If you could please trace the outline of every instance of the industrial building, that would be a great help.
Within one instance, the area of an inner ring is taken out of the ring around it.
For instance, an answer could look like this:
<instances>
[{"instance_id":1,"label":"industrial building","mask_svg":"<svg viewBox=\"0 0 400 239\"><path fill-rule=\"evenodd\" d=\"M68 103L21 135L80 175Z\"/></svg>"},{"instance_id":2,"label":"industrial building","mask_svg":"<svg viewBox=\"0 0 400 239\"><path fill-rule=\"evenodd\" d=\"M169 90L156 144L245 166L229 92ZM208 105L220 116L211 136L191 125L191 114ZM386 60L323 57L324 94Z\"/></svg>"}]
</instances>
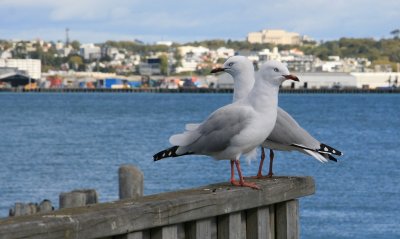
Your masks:
<instances>
[{"instance_id":1,"label":"industrial building","mask_svg":"<svg viewBox=\"0 0 400 239\"><path fill-rule=\"evenodd\" d=\"M287 45L297 45L301 44L302 40L302 39L299 33L292 32L288 32L283 30L262 30L258 32L250 32L247 37L247 41L250 43L270 43L280 45L278 44Z\"/></svg>"},{"instance_id":2,"label":"industrial building","mask_svg":"<svg viewBox=\"0 0 400 239\"><path fill-rule=\"evenodd\" d=\"M23 71L28 77L35 79L40 79L41 77L41 61L38 59L0 59L0 68L13 68L19 71Z\"/></svg>"}]
</instances>

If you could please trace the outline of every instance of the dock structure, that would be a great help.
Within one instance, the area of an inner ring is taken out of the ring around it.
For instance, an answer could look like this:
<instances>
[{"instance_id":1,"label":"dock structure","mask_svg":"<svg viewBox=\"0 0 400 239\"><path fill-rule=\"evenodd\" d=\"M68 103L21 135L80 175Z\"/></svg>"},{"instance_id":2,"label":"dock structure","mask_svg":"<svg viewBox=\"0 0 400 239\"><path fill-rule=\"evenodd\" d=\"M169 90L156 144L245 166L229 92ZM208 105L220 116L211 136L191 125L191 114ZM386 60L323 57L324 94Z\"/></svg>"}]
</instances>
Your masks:
<instances>
[{"instance_id":1,"label":"dock structure","mask_svg":"<svg viewBox=\"0 0 400 239\"><path fill-rule=\"evenodd\" d=\"M299 203L298 198L313 194L315 190L314 180L310 177L274 177L270 179L256 180L248 179L255 182L260 186L260 190L233 186L228 183L214 184L196 188L121 200L113 202L93 204L74 208L66 208L56 211L40 214L6 218L0 220L0 239L25 238L53 239L57 238L86 239L94 238L109 239L167 239L184 238L205 239L209 238L218 239L227 238L232 239L247 238L245 239L261 238L270 239L299 238Z\"/></svg>"},{"instance_id":2,"label":"dock structure","mask_svg":"<svg viewBox=\"0 0 400 239\"><path fill-rule=\"evenodd\" d=\"M99 93L233 93L233 88L190 88L168 89L156 87L149 87L147 88L130 88L122 89L100 88L37 88L33 89L13 88L0 88L0 92L14 92L21 93L25 92L30 93ZM290 88L281 88L279 93L306 94L367 94L400 94L400 88L382 88L372 89L350 88L340 88L342 89L328 88L313 89L305 88L298 88L294 89Z\"/></svg>"}]
</instances>

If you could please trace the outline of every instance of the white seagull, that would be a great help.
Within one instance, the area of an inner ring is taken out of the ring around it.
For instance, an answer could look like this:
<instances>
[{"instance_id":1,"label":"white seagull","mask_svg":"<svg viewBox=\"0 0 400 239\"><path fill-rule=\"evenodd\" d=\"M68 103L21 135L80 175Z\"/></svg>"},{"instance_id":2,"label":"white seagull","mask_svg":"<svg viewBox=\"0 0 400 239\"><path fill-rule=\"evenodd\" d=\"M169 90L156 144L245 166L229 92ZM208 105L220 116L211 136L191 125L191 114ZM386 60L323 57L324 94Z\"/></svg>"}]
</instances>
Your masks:
<instances>
[{"instance_id":1,"label":"white seagull","mask_svg":"<svg viewBox=\"0 0 400 239\"><path fill-rule=\"evenodd\" d=\"M321 162L327 162L328 160L337 161L332 155L342 156L340 151L320 142L312 136L296 122L296 120L280 107L277 108L277 120L274 129L265 141L261 145L262 152L260 166L256 178L262 178L262 169L265 156L264 148L270 149L270 163L268 177L272 177L273 174L272 169L274 154L273 150L284 151L297 151L311 156ZM226 61L223 66L212 70L210 73L225 72L231 75L234 80L234 91L233 102L241 99L249 93L254 83L254 68L252 62L243 56L233 56ZM192 123L193 127L196 125Z\"/></svg>"},{"instance_id":2,"label":"white seagull","mask_svg":"<svg viewBox=\"0 0 400 239\"><path fill-rule=\"evenodd\" d=\"M271 133L276 121L277 113L278 97L279 87L283 81L289 79L298 81L298 78L290 74L286 66L279 62L275 61L269 61L263 65L258 73L253 87L248 94L241 99L218 109L211 114L205 121L198 125L186 126L186 131L181 134L177 134L170 137L170 143L174 146L158 153L153 156L154 161L169 157L176 157L189 154L206 155L218 160L230 160L231 164L231 177L230 182L236 186L244 186L258 189L257 184L244 181L240 166L240 159L241 155L246 155L254 151L267 137ZM239 176L239 183L234 179L234 165L235 163Z\"/></svg>"}]
</instances>

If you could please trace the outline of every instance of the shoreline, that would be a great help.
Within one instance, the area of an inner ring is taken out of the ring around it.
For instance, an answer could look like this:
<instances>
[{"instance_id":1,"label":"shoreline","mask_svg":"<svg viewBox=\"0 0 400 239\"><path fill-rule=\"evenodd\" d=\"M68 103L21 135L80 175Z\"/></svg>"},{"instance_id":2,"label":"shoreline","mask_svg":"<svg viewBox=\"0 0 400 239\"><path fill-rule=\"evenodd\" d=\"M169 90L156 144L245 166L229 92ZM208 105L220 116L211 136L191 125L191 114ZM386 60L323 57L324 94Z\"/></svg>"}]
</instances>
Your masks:
<instances>
[{"instance_id":1,"label":"shoreline","mask_svg":"<svg viewBox=\"0 0 400 239\"><path fill-rule=\"evenodd\" d=\"M156 87L152 88L135 88L119 89L97 88L93 89L77 88L49 88L27 89L12 88L4 89L0 89L0 93L4 92L19 93L233 93L233 89L213 88L191 88L169 89L159 88ZM393 94L400 93L400 88L376 89L356 89L358 88L350 89L288 89L282 88L279 93L298 94L366 94L364 93L373 94L386 94L388 93Z\"/></svg>"}]
</instances>

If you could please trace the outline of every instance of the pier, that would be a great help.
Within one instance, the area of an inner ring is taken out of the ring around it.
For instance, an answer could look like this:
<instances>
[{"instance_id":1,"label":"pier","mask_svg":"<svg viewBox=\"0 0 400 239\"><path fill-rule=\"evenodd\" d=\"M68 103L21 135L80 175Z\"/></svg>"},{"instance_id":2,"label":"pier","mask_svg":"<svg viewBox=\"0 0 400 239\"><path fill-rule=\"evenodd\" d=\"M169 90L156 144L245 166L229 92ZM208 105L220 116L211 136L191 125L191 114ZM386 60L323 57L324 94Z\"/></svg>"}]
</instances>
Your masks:
<instances>
[{"instance_id":1,"label":"pier","mask_svg":"<svg viewBox=\"0 0 400 239\"><path fill-rule=\"evenodd\" d=\"M0 88L0 92L18 92L51 93L233 93L233 89L227 88L190 88L168 89L156 87L149 87L147 88L129 88L123 89L101 88L38 88L34 89L12 88ZM332 88L320 89L295 88L297 89L285 88L281 88L279 93L304 94L318 94L322 93L327 94L373 94L400 93L400 88L383 88L372 89L350 88L336 89Z\"/></svg>"},{"instance_id":2,"label":"pier","mask_svg":"<svg viewBox=\"0 0 400 239\"><path fill-rule=\"evenodd\" d=\"M299 238L300 231L299 210L299 198L313 194L315 190L315 184L313 178L309 177L281 177L259 180L249 180L256 182L262 190L231 186L228 182L209 185L196 188L120 200L112 202L93 204L81 207L67 208L47 213L15 217L0 220L0 239L25 238L53 239L57 238L86 239L92 238L111 239L165 239L186 238L205 239L209 238L218 239L226 238L233 239L245 238L249 239L258 238L272 239Z\"/></svg>"}]
</instances>

